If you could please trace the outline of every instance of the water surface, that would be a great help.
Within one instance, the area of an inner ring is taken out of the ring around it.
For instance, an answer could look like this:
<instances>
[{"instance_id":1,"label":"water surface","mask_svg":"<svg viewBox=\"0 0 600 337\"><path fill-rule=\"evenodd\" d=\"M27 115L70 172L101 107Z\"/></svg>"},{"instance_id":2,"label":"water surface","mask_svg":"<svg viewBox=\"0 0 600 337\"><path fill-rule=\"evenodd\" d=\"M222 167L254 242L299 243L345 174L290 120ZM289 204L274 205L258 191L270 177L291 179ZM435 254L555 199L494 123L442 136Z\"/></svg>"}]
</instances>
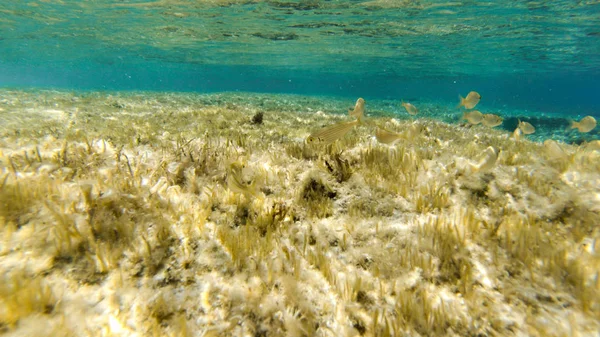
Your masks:
<instances>
[{"instance_id":1,"label":"water surface","mask_svg":"<svg viewBox=\"0 0 600 337\"><path fill-rule=\"evenodd\" d=\"M457 95L473 90L481 92L488 109L505 107L578 116L599 113L600 37L600 5L595 1L507 1L501 2L453 1L187 1L183 0L141 1L13 1L0 4L0 86L33 86L84 89L181 91L245 91L416 100L442 99L455 102Z\"/></svg>"}]
</instances>

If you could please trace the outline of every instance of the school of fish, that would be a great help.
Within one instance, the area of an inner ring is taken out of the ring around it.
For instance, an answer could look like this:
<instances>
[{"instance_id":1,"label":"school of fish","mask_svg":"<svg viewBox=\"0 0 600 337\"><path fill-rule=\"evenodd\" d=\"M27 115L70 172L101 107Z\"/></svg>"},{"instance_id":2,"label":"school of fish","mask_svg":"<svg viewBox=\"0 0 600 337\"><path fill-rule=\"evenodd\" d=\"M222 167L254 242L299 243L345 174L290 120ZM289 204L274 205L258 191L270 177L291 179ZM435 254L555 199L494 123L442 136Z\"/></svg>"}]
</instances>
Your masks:
<instances>
[{"instance_id":1,"label":"school of fish","mask_svg":"<svg viewBox=\"0 0 600 337\"><path fill-rule=\"evenodd\" d=\"M319 145L329 145L342 138L355 127L363 123L366 101L362 98L358 98L354 107L348 109L348 114L356 120L341 122L326 126L310 134L306 139L306 144ZM489 113L485 114L477 110L472 110L481 101L481 95L475 91L470 91L466 97L459 96L459 103L457 108L465 108L461 119L466 120L469 125L482 125L492 128L502 124L504 119L499 115ZM392 145L400 140L411 141L420 133L416 125L413 124L401 133L388 130L378 125L375 130L375 139L382 144ZM475 163L470 163L469 168L470 172L485 172L493 168L498 158L501 149L490 146L480 154L480 160ZM546 140L543 144L549 159L562 159L568 155L559 143L553 140ZM568 130L576 129L583 134L595 129L597 122L592 116L587 116L578 121L571 121ZM519 119L518 124L511 136L518 142L523 136L535 133L536 129L531 123ZM417 115L419 111L417 107L411 103L402 101L401 105L411 117ZM595 140L582 145L587 150L600 151L600 140ZM239 185L236 180L233 185Z\"/></svg>"}]
</instances>

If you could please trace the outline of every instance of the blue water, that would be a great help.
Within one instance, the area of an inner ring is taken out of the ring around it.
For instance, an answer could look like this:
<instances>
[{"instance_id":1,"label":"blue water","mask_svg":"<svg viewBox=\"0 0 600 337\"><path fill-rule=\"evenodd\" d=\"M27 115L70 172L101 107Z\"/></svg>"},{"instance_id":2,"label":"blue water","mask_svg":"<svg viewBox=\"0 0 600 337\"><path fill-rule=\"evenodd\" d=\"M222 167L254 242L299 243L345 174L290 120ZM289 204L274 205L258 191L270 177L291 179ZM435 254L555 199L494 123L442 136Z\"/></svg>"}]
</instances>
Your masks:
<instances>
[{"instance_id":1,"label":"blue water","mask_svg":"<svg viewBox=\"0 0 600 337\"><path fill-rule=\"evenodd\" d=\"M475 89L482 94L482 107L489 109L507 108L562 114L570 116L600 115L600 4L594 1L511 1L486 3L471 1L446 2L436 1L169 1L8 1L0 3L0 87L43 87L102 90L140 90L209 92L238 91L331 95L372 99L439 100L457 103L457 96Z\"/></svg>"}]
</instances>

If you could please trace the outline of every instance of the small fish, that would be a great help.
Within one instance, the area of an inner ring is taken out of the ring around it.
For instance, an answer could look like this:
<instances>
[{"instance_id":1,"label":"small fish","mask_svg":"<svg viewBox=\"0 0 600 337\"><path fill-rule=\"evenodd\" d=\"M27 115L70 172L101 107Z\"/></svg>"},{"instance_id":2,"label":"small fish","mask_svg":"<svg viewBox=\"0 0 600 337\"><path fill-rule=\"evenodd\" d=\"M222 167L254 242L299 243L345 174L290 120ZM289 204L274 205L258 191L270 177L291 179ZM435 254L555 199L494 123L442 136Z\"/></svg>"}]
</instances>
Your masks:
<instances>
[{"instance_id":1,"label":"small fish","mask_svg":"<svg viewBox=\"0 0 600 337\"><path fill-rule=\"evenodd\" d=\"M483 114L482 120L482 124L489 127L494 127L499 125L503 123L503 118L500 116L493 114Z\"/></svg>"},{"instance_id":2,"label":"small fish","mask_svg":"<svg viewBox=\"0 0 600 337\"><path fill-rule=\"evenodd\" d=\"M546 139L543 144L545 149L545 151L550 158L551 159L559 160L567 157L568 155L562 146L557 142L553 140L549 139Z\"/></svg>"},{"instance_id":3,"label":"small fish","mask_svg":"<svg viewBox=\"0 0 600 337\"><path fill-rule=\"evenodd\" d=\"M513 132L513 136L516 141L519 141L521 138L523 133L519 127L517 127Z\"/></svg>"},{"instance_id":4,"label":"small fish","mask_svg":"<svg viewBox=\"0 0 600 337\"><path fill-rule=\"evenodd\" d=\"M412 124L408 126L404 132L400 133L393 132L380 127L377 127L375 135L378 142L385 144L392 144L399 140L412 141L421 134L420 126L417 124Z\"/></svg>"},{"instance_id":5,"label":"small fish","mask_svg":"<svg viewBox=\"0 0 600 337\"><path fill-rule=\"evenodd\" d=\"M476 164L471 163L471 168L473 172L484 172L488 171L493 168L496 162L500 152L500 150L494 147L490 146L482 153L480 161Z\"/></svg>"},{"instance_id":6,"label":"small fish","mask_svg":"<svg viewBox=\"0 0 600 337\"><path fill-rule=\"evenodd\" d=\"M365 100L362 98L358 98L353 109L351 107L349 110L349 115L358 119L362 119L364 115L365 105Z\"/></svg>"},{"instance_id":7,"label":"small fish","mask_svg":"<svg viewBox=\"0 0 600 337\"><path fill-rule=\"evenodd\" d=\"M597 123L594 117L590 116L587 116L583 118L578 122L575 121L571 121L571 124L569 129L572 129L577 128L579 132L586 133L592 130L596 127Z\"/></svg>"},{"instance_id":8,"label":"small fish","mask_svg":"<svg viewBox=\"0 0 600 337\"><path fill-rule=\"evenodd\" d=\"M401 105L404 107L409 114L414 116L415 115L419 112L418 110L413 104L402 101Z\"/></svg>"},{"instance_id":9,"label":"small fish","mask_svg":"<svg viewBox=\"0 0 600 337\"><path fill-rule=\"evenodd\" d=\"M481 123L483 118L483 114L479 111L475 110L467 112L466 110L463 114L462 119L466 120L471 124L475 125Z\"/></svg>"},{"instance_id":10,"label":"small fish","mask_svg":"<svg viewBox=\"0 0 600 337\"><path fill-rule=\"evenodd\" d=\"M467 109L471 109L475 107L481 99L481 95L474 91L470 91L465 99L463 97L459 95L460 102L458 106L456 107L459 107L463 106Z\"/></svg>"},{"instance_id":11,"label":"small fish","mask_svg":"<svg viewBox=\"0 0 600 337\"><path fill-rule=\"evenodd\" d=\"M257 198L261 198L263 197L262 193L258 191L258 187L255 180L249 184L243 181L243 171L244 165L239 162L233 162L229 167L228 175L227 179L228 187L231 191L238 193L244 194L248 197L252 196Z\"/></svg>"},{"instance_id":12,"label":"small fish","mask_svg":"<svg viewBox=\"0 0 600 337\"><path fill-rule=\"evenodd\" d=\"M535 127L531 124L527 122L524 122L520 120L518 120L519 122L518 127L522 132L523 134L527 135L535 133Z\"/></svg>"},{"instance_id":13,"label":"small fish","mask_svg":"<svg viewBox=\"0 0 600 337\"><path fill-rule=\"evenodd\" d=\"M386 130L380 127L377 127L375 135L378 142L385 144L392 144L397 141L404 138L402 134Z\"/></svg>"},{"instance_id":14,"label":"small fish","mask_svg":"<svg viewBox=\"0 0 600 337\"><path fill-rule=\"evenodd\" d=\"M306 142L309 144L315 144L326 145L332 143L346 135L352 128L361 123L361 118L350 122L343 122L328 126L312 133L312 134L307 137Z\"/></svg>"}]
</instances>

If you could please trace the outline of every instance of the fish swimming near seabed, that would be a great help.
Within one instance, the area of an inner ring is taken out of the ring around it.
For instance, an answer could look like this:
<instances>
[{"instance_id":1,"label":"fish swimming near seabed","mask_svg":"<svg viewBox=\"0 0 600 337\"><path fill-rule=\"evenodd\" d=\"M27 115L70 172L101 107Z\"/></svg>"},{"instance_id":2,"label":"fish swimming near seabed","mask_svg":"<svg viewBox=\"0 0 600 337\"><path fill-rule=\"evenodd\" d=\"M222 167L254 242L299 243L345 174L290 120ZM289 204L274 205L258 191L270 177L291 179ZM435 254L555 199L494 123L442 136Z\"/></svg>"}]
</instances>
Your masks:
<instances>
[{"instance_id":1,"label":"fish swimming near seabed","mask_svg":"<svg viewBox=\"0 0 600 337\"><path fill-rule=\"evenodd\" d=\"M470 164L471 172L486 172L493 168L499 156L500 150L494 147L490 146L483 151L480 161L476 164L472 163Z\"/></svg>"},{"instance_id":2,"label":"fish swimming near seabed","mask_svg":"<svg viewBox=\"0 0 600 337\"><path fill-rule=\"evenodd\" d=\"M378 142L385 144L393 144L399 140L413 141L417 137L420 135L420 131L418 125L412 123L405 131L401 133L393 132L385 129L381 127L376 128L375 136Z\"/></svg>"},{"instance_id":3,"label":"fish swimming near seabed","mask_svg":"<svg viewBox=\"0 0 600 337\"><path fill-rule=\"evenodd\" d=\"M571 123L569 129L578 129L579 132L584 133L590 132L592 130L596 127L597 123L594 117L590 116L583 117L579 122L575 121L571 121Z\"/></svg>"},{"instance_id":4,"label":"fish swimming near seabed","mask_svg":"<svg viewBox=\"0 0 600 337\"><path fill-rule=\"evenodd\" d=\"M517 127L513 132L513 137L515 140L516 141L520 141L521 138L523 133L519 127Z\"/></svg>"},{"instance_id":5,"label":"fish swimming near seabed","mask_svg":"<svg viewBox=\"0 0 600 337\"><path fill-rule=\"evenodd\" d=\"M527 135L535 133L535 127L531 124L527 122L524 122L520 120L518 120L518 127L522 132L523 134Z\"/></svg>"},{"instance_id":6,"label":"fish swimming near seabed","mask_svg":"<svg viewBox=\"0 0 600 337\"><path fill-rule=\"evenodd\" d=\"M343 137L353 128L361 123L361 118L354 121L337 123L333 125L325 127L312 133L307 137L306 142L308 144L313 144L326 145L330 144Z\"/></svg>"},{"instance_id":7,"label":"fish swimming near seabed","mask_svg":"<svg viewBox=\"0 0 600 337\"><path fill-rule=\"evenodd\" d=\"M465 111L463 114L462 119L466 120L471 124L476 125L482 122L483 116L483 115L480 111L474 110L472 111Z\"/></svg>"},{"instance_id":8,"label":"fish swimming near seabed","mask_svg":"<svg viewBox=\"0 0 600 337\"><path fill-rule=\"evenodd\" d=\"M351 107L349 110L349 115L358 119L362 119L364 115L365 105L366 101L362 98L358 98L353 109Z\"/></svg>"},{"instance_id":9,"label":"fish swimming near seabed","mask_svg":"<svg viewBox=\"0 0 600 337\"><path fill-rule=\"evenodd\" d=\"M493 114L484 114L482 118L482 124L489 127L494 127L499 125L503 123L503 118L500 116Z\"/></svg>"},{"instance_id":10,"label":"fish swimming near seabed","mask_svg":"<svg viewBox=\"0 0 600 337\"><path fill-rule=\"evenodd\" d=\"M569 155L563 147L562 145L555 141L550 139L548 139L543 142L544 149L550 160L562 160L566 159L570 156Z\"/></svg>"},{"instance_id":11,"label":"fish swimming near seabed","mask_svg":"<svg viewBox=\"0 0 600 337\"><path fill-rule=\"evenodd\" d=\"M230 190L234 192L243 194L248 197L254 197L259 199L263 199L264 195L258 190L258 186L256 181L252 181L252 183L248 183L244 182L243 177L243 173L244 165L239 162L235 162L231 164L230 163L227 178L227 183Z\"/></svg>"},{"instance_id":12,"label":"fish swimming near seabed","mask_svg":"<svg viewBox=\"0 0 600 337\"><path fill-rule=\"evenodd\" d=\"M387 130L380 127L377 127L375 134L375 136L378 142L385 144L392 144L399 140L405 138L402 134L390 131Z\"/></svg>"},{"instance_id":13,"label":"fish swimming near seabed","mask_svg":"<svg viewBox=\"0 0 600 337\"><path fill-rule=\"evenodd\" d=\"M342 122L325 127L310 134L306 139L306 144L311 144L328 145L343 137L354 127L362 123L364 119L365 101L363 98L358 98L355 105L354 109L349 109L349 115L355 117L356 121Z\"/></svg>"},{"instance_id":14,"label":"fish swimming near seabed","mask_svg":"<svg viewBox=\"0 0 600 337\"><path fill-rule=\"evenodd\" d=\"M401 104L406 110L410 115L417 115L419 111L418 110L413 104L402 101Z\"/></svg>"},{"instance_id":15,"label":"fish swimming near seabed","mask_svg":"<svg viewBox=\"0 0 600 337\"><path fill-rule=\"evenodd\" d=\"M471 109L475 107L479 102L481 98L480 94L474 91L470 91L465 99L463 97L459 95L459 99L460 101L457 107L459 107L463 106L467 109Z\"/></svg>"}]
</instances>

